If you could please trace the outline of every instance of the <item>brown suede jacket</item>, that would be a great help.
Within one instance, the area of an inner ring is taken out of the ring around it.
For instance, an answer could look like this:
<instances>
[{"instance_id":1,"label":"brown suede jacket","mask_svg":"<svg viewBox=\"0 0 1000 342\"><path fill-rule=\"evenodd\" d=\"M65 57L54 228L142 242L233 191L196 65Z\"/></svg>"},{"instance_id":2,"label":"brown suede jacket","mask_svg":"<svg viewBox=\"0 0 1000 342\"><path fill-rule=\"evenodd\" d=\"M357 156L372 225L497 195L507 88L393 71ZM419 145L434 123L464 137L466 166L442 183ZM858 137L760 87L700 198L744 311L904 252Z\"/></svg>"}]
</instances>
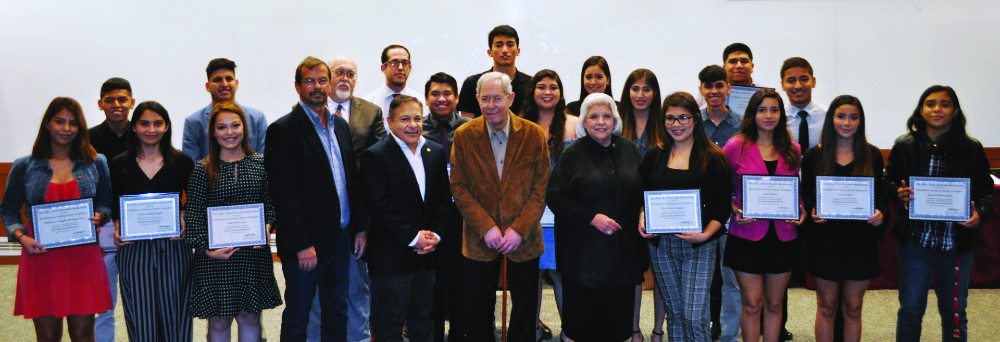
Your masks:
<instances>
[{"instance_id":1,"label":"brown suede jacket","mask_svg":"<svg viewBox=\"0 0 1000 342\"><path fill-rule=\"evenodd\" d=\"M509 113L511 122L502 181L499 176L484 116L479 117L459 127L455 133L451 161L451 189L457 205L465 221L464 232L463 254L468 258L479 261L493 261L498 255L498 250L487 247L483 237L494 225L503 231L509 226L521 236L522 241L518 248L507 255L512 262L523 262L540 256L544 249L540 220L545 207L545 192L551 167L545 134L539 126Z\"/></svg>"}]
</instances>

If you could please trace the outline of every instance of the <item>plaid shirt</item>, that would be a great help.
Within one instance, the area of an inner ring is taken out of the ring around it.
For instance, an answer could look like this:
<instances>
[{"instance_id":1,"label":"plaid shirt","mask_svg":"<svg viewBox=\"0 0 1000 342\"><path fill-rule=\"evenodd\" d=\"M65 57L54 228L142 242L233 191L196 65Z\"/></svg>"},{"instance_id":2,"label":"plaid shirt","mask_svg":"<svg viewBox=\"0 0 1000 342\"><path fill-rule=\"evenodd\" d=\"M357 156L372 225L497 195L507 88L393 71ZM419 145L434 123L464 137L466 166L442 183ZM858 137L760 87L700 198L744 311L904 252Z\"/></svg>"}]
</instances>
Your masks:
<instances>
[{"instance_id":1,"label":"plaid shirt","mask_svg":"<svg viewBox=\"0 0 1000 342\"><path fill-rule=\"evenodd\" d=\"M922 247L937 249L943 251L948 251L954 248L954 240L955 234L953 230L953 222L937 221L924 221L923 230L913 230L913 239L919 243ZM935 154L931 154L927 176L939 176L944 174L946 169L941 157Z\"/></svg>"}]
</instances>

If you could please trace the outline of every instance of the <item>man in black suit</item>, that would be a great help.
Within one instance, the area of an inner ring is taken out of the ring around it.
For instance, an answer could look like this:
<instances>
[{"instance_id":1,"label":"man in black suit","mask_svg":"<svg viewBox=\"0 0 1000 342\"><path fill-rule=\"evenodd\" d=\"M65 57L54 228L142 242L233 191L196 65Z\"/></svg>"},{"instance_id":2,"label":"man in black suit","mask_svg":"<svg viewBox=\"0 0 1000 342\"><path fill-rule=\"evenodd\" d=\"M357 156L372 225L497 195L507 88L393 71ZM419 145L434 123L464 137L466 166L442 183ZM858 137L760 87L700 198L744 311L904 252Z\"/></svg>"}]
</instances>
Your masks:
<instances>
[{"instance_id":1,"label":"man in black suit","mask_svg":"<svg viewBox=\"0 0 1000 342\"><path fill-rule=\"evenodd\" d=\"M281 340L302 341L306 339L306 329L311 305L318 287L322 309L321 329L323 341L346 341L346 305L349 263L351 259L351 240L354 234L367 230L370 220L364 207L357 178L349 126L345 120L331 113L326 107L331 73L326 64L313 57L307 57L296 69L295 84L300 100L290 113L271 124L267 129L268 143L265 147L265 166L267 171L270 195L276 209L279 225L276 229L278 251L286 284L285 307L282 317ZM357 246L353 253L363 254L363 246Z\"/></svg>"},{"instance_id":2,"label":"man in black suit","mask_svg":"<svg viewBox=\"0 0 1000 342\"><path fill-rule=\"evenodd\" d=\"M373 298L371 324L375 334L375 341L401 341L404 322L408 329L409 341L432 342L434 337L434 328L431 316L435 270L432 254L441 238L435 231L443 231L451 221L455 208L451 198L450 185L446 168L446 151L441 145L422 137L422 103L415 98L401 94L391 101L388 122L391 134L365 151L361 158L361 171L368 211L373 215L369 239L369 268L374 290L378 295Z\"/></svg>"}]
</instances>

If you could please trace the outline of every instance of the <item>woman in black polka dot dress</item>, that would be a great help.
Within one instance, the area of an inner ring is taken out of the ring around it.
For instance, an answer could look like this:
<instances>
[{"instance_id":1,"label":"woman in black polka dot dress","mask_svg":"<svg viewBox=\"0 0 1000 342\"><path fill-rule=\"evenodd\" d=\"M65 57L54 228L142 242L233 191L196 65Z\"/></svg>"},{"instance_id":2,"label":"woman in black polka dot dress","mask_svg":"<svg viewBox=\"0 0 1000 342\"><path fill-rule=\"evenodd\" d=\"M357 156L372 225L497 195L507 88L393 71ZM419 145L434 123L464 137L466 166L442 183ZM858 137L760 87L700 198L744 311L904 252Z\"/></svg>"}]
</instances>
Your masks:
<instances>
[{"instance_id":1,"label":"woman in black polka dot dress","mask_svg":"<svg viewBox=\"0 0 1000 342\"><path fill-rule=\"evenodd\" d=\"M249 147L245 126L245 116L239 107L231 103L215 105L210 118L209 133L210 155L196 165L188 184L185 218L187 238L194 249L193 276L193 288L191 298L191 312L193 316L208 319L208 341L229 340L232 321L235 317L240 327L239 341L259 339L261 331L259 316L263 309L273 308L282 304L274 272L270 249L265 246L208 250L207 221L206 207L262 203L265 207L265 220L268 231L275 219L275 213L269 199L262 154L254 153Z\"/></svg>"}]
</instances>

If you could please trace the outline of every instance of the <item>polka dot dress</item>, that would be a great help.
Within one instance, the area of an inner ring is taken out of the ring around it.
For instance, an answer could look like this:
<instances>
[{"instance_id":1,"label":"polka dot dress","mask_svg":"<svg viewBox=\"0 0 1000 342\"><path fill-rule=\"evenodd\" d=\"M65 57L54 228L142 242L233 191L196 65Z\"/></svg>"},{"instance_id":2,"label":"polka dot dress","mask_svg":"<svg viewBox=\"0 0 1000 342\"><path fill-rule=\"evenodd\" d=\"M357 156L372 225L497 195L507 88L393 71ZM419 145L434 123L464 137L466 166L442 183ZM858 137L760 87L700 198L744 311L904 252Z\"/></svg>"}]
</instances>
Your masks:
<instances>
[{"instance_id":1,"label":"polka dot dress","mask_svg":"<svg viewBox=\"0 0 1000 342\"><path fill-rule=\"evenodd\" d=\"M267 193L266 174L263 165L263 154L255 153L235 162L222 162L213 185L209 187L206 170L200 161L196 164L188 184L185 218L187 238L194 249L193 274L193 288L191 298L191 314L198 318L219 317L234 317L241 311L257 314L263 309L273 308L282 304L278 287L275 279L270 249L241 248L227 260L212 259L204 253L208 247L206 207L261 203L265 203L265 223L272 224L275 219L275 212Z\"/></svg>"}]
</instances>

